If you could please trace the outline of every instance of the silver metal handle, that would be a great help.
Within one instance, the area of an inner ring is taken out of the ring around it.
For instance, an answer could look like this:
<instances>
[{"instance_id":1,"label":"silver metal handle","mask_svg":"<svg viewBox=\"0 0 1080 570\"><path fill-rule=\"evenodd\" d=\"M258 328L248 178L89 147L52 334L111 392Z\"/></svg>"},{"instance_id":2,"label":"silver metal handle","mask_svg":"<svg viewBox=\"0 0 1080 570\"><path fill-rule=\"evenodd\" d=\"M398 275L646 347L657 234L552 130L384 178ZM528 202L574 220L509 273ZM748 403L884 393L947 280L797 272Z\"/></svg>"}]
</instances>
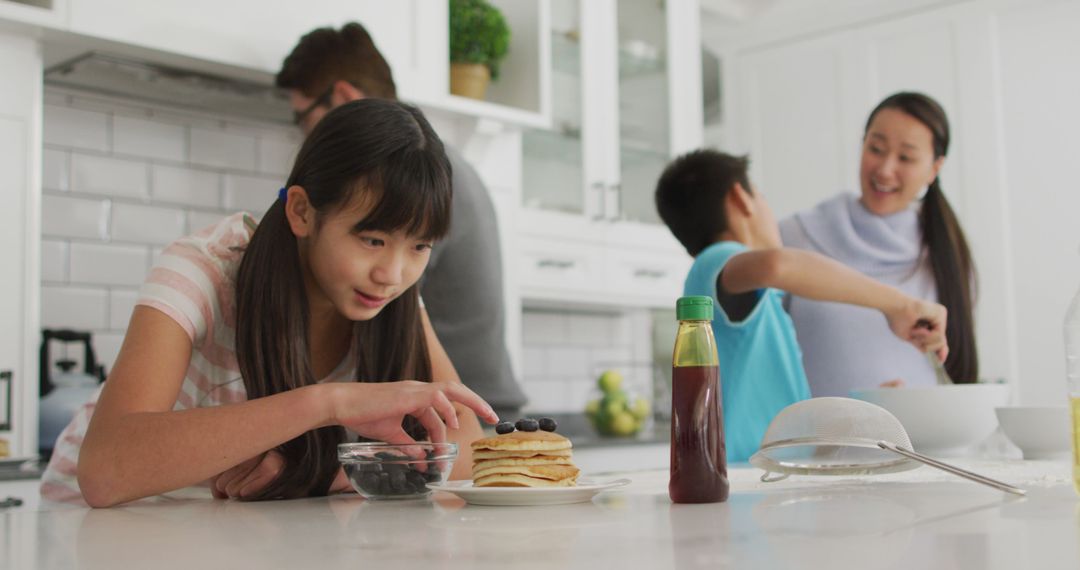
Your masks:
<instances>
[{"instance_id":1,"label":"silver metal handle","mask_svg":"<svg viewBox=\"0 0 1080 570\"><path fill-rule=\"evenodd\" d=\"M1008 484L983 476L934 459L916 452L895 445L885 441L878 441L877 445L881 448L896 453L925 464L981 484L989 486L1002 491L1022 496L1026 495L1026 491Z\"/></svg>"},{"instance_id":2,"label":"silver metal handle","mask_svg":"<svg viewBox=\"0 0 1080 570\"><path fill-rule=\"evenodd\" d=\"M592 221L600 221L606 219L606 190L604 184L601 182L595 182L590 186L594 191L598 192L598 204L597 213L592 216Z\"/></svg>"},{"instance_id":3,"label":"silver metal handle","mask_svg":"<svg viewBox=\"0 0 1080 570\"><path fill-rule=\"evenodd\" d=\"M565 269L573 267L576 263L572 260L567 260L553 259L547 258L549 259L542 259L537 262L537 267L542 268L550 268Z\"/></svg>"},{"instance_id":4,"label":"silver metal handle","mask_svg":"<svg viewBox=\"0 0 1080 570\"><path fill-rule=\"evenodd\" d=\"M634 271L633 274L634 277L645 277L657 279L664 277L666 275L666 271L654 269L644 268L639 268Z\"/></svg>"},{"instance_id":5,"label":"silver metal handle","mask_svg":"<svg viewBox=\"0 0 1080 570\"><path fill-rule=\"evenodd\" d=\"M610 195L614 204L611 214L606 216L609 222L617 222L621 218L625 218L623 210L623 203L622 186L620 182L615 182L606 186L605 196ZM608 205L605 202L605 214L608 214L606 206Z\"/></svg>"}]
</instances>

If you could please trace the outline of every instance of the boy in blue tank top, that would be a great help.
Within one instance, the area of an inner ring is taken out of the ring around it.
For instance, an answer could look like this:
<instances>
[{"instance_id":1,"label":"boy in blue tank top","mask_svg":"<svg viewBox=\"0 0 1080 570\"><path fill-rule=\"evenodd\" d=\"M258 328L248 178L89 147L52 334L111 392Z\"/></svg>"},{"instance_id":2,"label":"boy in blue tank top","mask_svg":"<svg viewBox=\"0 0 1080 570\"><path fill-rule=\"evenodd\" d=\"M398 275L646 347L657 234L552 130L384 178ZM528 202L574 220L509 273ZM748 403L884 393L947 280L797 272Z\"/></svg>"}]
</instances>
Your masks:
<instances>
[{"instance_id":1,"label":"boy in blue tank top","mask_svg":"<svg viewBox=\"0 0 1080 570\"><path fill-rule=\"evenodd\" d=\"M880 310L894 334L925 352L935 352L943 362L948 350L945 338L946 310L942 305L914 298L815 252L783 248L777 223L763 196L748 182L748 160L711 150L698 150L677 158L665 169L656 188L656 203L661 219L695 259L684 284L684 295L706 295L714 298L714 328L720 364L721 389L728 462L746 461L756 451L770 421L783 408L810 396L793 322L781 306L786 292L817 300L854 304Z\"/></svg>"}]
</instances>

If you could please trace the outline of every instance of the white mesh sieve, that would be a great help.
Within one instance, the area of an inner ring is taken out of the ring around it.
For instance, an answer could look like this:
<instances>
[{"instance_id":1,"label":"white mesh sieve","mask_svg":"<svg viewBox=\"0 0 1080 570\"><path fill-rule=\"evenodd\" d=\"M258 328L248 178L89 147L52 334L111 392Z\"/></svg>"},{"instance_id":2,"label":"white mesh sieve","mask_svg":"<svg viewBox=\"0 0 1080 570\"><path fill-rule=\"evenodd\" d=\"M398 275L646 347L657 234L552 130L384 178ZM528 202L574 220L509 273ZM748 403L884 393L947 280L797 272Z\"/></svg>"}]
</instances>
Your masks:
<instances>
[{"instance_id":1,"label":"white mesh sieve","mask_svg":"<svg viewBox=\"0 0 1080 570\"><path fill-rule=\"evenodd\" d=\"M876 442L884 441L910 449L910 439L900 421L885 409L865 401L835 397L822 397L795 403L782 410L771 422L762 441L759 451L751 457L750 463L770 473L814 475L847 475L897 472L917 468L919 463L879 448Z\"/></svg>"}]
</instances>

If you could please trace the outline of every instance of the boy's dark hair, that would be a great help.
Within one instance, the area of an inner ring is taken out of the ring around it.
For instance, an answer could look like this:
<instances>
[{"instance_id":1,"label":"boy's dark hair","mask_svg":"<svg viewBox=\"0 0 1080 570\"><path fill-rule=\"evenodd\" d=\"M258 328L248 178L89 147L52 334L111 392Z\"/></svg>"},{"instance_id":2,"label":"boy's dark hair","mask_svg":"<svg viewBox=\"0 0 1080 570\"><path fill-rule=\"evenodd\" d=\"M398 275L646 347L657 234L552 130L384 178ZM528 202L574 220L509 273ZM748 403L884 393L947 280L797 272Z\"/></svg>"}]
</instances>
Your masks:
<instances>
[{"instance_id":1,"label":"boy's dark hair","mask_svg":"<svg viewBox=\"0 0 1080 570\"><path fill-rule=\"evenodd\" d=\"M728 229L725 198L736 182L740 183L747 192L751 191L747 173L749 162L748 157L738 157L710 149L701 149L682 155L669 164L659 179L655 195L656 207L661 218L691 256L696 256L704 249L716 241L718 235Z\"/></svg>"},{"instance_id":2,"label":"boy's dark hair","mask_svg":"<svg viewBox=\"0 0 1080 570\"><path fill-rule=\"evenodd\" d=\"M363 92L365 97L395 100L397 98L395 85L390 67L375 45L367 30L360 23L353 22L345 24L339 31L329 27L316 29L303 36L285 60L275 79L276 85L281 88L298 90L308 97L317 98L339 80L345 80Z\"/></svg>"}]
</instances>

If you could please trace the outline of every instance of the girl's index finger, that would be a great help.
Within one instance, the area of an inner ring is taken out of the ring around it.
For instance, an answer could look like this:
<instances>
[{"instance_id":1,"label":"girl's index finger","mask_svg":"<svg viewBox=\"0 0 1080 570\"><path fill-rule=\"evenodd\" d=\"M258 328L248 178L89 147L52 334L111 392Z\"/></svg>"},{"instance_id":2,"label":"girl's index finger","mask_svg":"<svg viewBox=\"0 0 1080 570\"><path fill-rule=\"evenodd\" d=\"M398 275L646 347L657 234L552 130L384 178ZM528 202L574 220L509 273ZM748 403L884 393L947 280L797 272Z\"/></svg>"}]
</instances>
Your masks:
<instances>
[{"instance_id":1,"label":"girl's index finger","mask_svg":"<svg viewBox=\"0 0 1080 570\"><path fill-rule=\"evenodd\" d=\"M462 384L454 382L445 384L445 395L452 401L458 402L472 409L480 418L489 424L498 424L499 418L490 405L474 392Z\"/></svg>"}]
</instances>

